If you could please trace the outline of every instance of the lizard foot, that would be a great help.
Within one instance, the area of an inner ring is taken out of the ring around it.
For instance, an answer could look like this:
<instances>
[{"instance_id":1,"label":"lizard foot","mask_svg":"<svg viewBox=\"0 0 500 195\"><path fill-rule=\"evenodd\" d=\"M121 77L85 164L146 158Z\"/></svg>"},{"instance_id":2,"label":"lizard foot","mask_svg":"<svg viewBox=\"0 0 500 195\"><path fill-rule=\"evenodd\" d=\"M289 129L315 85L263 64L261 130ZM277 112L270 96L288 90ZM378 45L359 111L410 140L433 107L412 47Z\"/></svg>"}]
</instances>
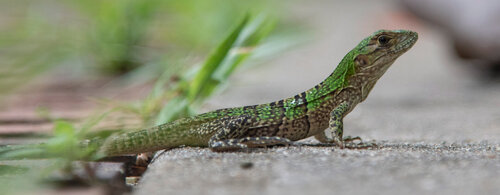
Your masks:
<instances>
[{"instance_id":1,"label":"lizard foot","mask_svg":"<svg viewBox=\"0 0 500 195\"><path fill-rule=\"evenodd\" d=\"M370 143L372 142L368 143L360 142L361 143L347 142L349 143L344 143L345 148L352 149L361 149L374 148L378 146L374 143Z\"/></svg>"},{"instance_id":2,"label":"lizard foot","mask_svg":"<svg viewBox=\"0 0 500 195\"><path fill-rule=\"evenodd\" d=\"M345 136L347 137L342 138L342 141L334 141L334 143L342 149L344 148L353 149L364 149L377 147L378 146L374 143L368 143L362 142L362 139L358 136L353 137L349 136Z\"/></svg>"},{"instance_id":3,"label":"lizard foot","mask_svg":"<svg viewBox=\"0 0 500 195\"><path fill-rule=\"evenodd\" d=\"M363 140L358 136L353 137L349 136L347 136L343 138L343 141L346 142L352 142L356 140L361 141Z\"/></svg>"}]
</instances>

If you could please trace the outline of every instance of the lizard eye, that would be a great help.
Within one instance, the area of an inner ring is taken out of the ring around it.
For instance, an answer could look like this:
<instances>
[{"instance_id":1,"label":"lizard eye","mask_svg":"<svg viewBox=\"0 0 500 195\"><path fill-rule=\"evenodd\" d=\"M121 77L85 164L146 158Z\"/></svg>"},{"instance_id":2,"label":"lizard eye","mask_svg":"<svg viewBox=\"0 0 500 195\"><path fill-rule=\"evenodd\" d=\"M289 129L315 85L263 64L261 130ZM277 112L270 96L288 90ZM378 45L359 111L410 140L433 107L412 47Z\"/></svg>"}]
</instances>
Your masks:
<instances>
[{"instance_id":1,"label":"lizard eye","mask_svg":"<svg viewBox=\"0 0 500 195\"><path fill-rule=\"evenodd\" d=\"M379 45L384 45L388 43L390 39L388 36L385 36L383 35L378 37L378 42L381 44Z\"/></svg>"}]
</instances>

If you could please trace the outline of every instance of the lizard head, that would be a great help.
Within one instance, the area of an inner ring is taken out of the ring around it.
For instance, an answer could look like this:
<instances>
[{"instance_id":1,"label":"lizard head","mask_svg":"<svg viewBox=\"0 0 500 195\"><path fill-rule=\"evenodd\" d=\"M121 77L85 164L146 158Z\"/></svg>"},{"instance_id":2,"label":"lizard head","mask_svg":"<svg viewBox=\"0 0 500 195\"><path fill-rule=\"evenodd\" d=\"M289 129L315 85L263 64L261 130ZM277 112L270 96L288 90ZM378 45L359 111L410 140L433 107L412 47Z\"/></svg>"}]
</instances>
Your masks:
<instances>
[{"instance_id":1,"label":"lizard head","mask_svg":"<svg viewBox=\"0 0 500 195\"><path fill-rule=\"evenodd\" d=\"M418 39L418 35L416 32L405 30L379 30L370 36L364 39L354 50L353 60L355 68L355 74L361 75L365 75L364 77L370 80L376 80L382 76L382 75L398 57L404 53L412 47Z\"/></svg>"},{"instance_id":2,"label":"lizard head","mask_svg":"<svg viewBox=\"0 0 500 195\"><path fill-rule=\"evenodd\" d=\"M374 85L377 81L397 58L411 48L417 40L418 36L416 32L405 30L379 30L362 41L343 58L333 73L322 82L307 92L308 101L311 101L330 93L336 94L343 91L338 89L349 87L360 88L362 92L362 100L364 100Z\"/></svg>"}]
</instances>

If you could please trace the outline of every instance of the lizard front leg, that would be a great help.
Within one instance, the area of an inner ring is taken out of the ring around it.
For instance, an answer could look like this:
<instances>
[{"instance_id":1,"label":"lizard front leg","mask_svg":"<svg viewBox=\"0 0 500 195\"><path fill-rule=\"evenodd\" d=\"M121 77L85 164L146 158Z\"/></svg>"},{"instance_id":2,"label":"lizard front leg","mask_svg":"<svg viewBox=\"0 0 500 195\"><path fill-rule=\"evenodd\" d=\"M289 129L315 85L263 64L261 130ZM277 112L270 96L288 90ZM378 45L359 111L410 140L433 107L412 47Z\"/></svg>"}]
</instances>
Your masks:
<instances>
[{"instance_id":1,"label":"lizard front leg","mask_svg":"<svg viewBox=\"0 0 500 195\"><path fill-rule=\"evenodd\" d=\"M289 145L293 143L288 139L275 136L270 137L266 136L254 137L244 137L252 123L252 118L245 116L239 116L237 117L233 117L221 119L218 123L219 123L218 128L221 128L209 139L209 146L212 151L220 152L225 151L231 151L249 148L264 147L278 145Z\"/></svg>"},{"instance_id":2,"label":"lizard front leg","mask_svg":"<svg viewBox=\"0 0 500 195\"><path fill-rule=\"evenodd\" d=\"M343 102L330 112L329 129L326 130L316 135L315 138L321 142L328 143L334 143L341 148L347 147L348 148L363 148L372 147L374 144L353 143L354 140L361 140L361 138L357 136L355 137L348 136L344 138L343 135L343 118L347 113L349 109L349 103ZM330 136L326 135L329 134Z\"/></svg>"}]
</instances>

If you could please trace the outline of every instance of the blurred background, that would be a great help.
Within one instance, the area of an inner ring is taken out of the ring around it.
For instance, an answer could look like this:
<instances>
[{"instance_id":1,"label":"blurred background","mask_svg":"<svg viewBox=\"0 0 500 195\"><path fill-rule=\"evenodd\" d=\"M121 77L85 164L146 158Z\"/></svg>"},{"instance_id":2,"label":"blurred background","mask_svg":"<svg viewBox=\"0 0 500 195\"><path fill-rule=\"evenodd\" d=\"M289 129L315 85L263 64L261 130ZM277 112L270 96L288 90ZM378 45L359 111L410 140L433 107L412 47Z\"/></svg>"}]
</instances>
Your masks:
<instances>
[{"instance_id":1,"label":"blurred background","mask_svg":"<svg viewBox=\"0 0 500 195\"><path fill-rule=\"evenodd\" d=\"M500 2L492 0L477 2L444 0L440 1L395 0L373 1L271 1L195 0L173 1L94 0L84 1L58 0L0 0L0 145L46 140L58 126L54 121L63 121L74 125L74 131L97 132L112 132L164 123L182 117L219 108L265 103L290 96L308 89L327 77L346 53L365 37L379 29L408 29L419 33L419 40L409 52L401 57L378 83L365 103L358 106L346 119L347 135L359 135L368 139L437 142L450 141L500 141L500 14ZM84 125L88 120L94 121L90 127Z\"/></svg>"},{"instance_id":2,"label":"blurred background","mask_svg":"<svg viewBox=\"0 0 500 195\"><path fill-rule=\"evenodd\" d=\"M0 57L2 61L0 69L1 133L38 132L51 129L50 119L63 118L69 120L80 120L99 107L128 107L121 110L126 113L131 112L136 115L126 119L133 121L136 116L149 122L177 92L185 90L195 93L188 87L179 87L176 83L184 83L183 86L201 81L218 80L210 85L197 88L210 88L225 82L228 76L252 53L250 63L257 64L292 45L299 43L298 37L303 27L289 19L285 19L282 8L284 2L266 1L239 2L226 0L204 1L113 1L103 0L79 2L62 0L34 1L0 1ZM211 72L201 66L221 67L217 73L193 80L199 70ZM238 39L228 41L231 31L243 21L246 16L248 20L234 36ZM218 56L220 58L208 63L210 56ZM219 47L228 46L227 51ZM122 104L116 102L130 100ZM151 90L156 83L156 90ZM147 101L146 97L153 100Z\"/></svg>"}]
</instances>

